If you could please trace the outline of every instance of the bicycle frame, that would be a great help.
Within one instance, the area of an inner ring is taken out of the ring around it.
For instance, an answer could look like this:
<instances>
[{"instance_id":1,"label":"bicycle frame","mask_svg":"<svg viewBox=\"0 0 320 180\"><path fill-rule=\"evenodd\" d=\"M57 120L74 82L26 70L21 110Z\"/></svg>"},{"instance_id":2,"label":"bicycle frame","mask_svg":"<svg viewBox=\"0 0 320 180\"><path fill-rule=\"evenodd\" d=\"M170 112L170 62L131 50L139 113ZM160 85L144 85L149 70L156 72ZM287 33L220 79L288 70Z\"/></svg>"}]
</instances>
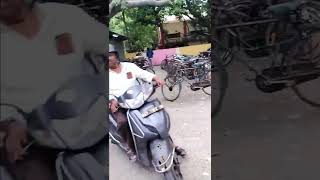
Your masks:
<instances>
[{"instance_id":1,"label":"bicycle frame","mask_svg":"<svg viewBox=\"0 0 320 180\"><path fill-rule=\"evenodd\" d=\"M254 21L243 22L231 24L227 24L219 25L214 28L217 31L221 31L225 32L229 35L233 42L237 41L239 45L231 47L225 47L220 41L213 37L213 42L215 43L223 49L231 49L231 53L235 55L240 63L241 63L252 72L253 72L257 75L262 75L256 67L249 62L249 60L254 60L258 58L248 58L250 57L242 58L241 53L245 52L246 55L248 51L254 53L255 53L261 50L266 50L270 52L270 55L264 56L261 58L267 58L267 60L271 60L271 64L274 65L277 60L277 56L282 52L279 52L279 47L283 45L287 45L294 44L293 42L298 41L301 37L302 32L299 28L295 27L293 30L298 33L292 38L286 39L282 41L278 42L273 42L268 45L266 41L265 44L261 46L255 46L241 37L241 28L249 28L252 26L266 26L273 25L278 23L293 24L293 22L286 22L280 18L268 18L270 19L252 20ZM220 8L215 8L218 9ZM253 29L255 28L250 28Z\"/></svg>"},{"instance_id":2,"label":"bicycle frame","mask_svg":"<svg viewBox=\"0 0 320 180\"><path fill-rule=\"evenodd\" d=\"M175 82L172 84L175 85L179 83L186 82L190 85L192 85L192 82L191 84L189 79L188 81L187 75L188 77L188 72L193 72L193 77L194 75L196 80L196 78L200 79L206 75L210 71L207 71L202 67L186 67L182 64L178 63L180 64L176 65L178 68L174 74ZM205 71L202 75L200 75L194 74L200 69ZM183 67L181 68L179 68L179 67Z\"/></svg>"}]
</instances>

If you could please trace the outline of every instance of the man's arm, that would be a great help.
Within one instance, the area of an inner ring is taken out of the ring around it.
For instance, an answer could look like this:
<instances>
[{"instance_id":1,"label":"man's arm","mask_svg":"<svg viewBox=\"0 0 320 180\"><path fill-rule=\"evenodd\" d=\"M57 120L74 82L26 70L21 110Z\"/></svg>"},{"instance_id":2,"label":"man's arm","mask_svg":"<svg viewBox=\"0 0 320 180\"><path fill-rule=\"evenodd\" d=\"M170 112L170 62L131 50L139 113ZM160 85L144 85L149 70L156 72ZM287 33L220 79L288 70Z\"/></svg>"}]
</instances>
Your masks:
<instances>
[{"instance_id":1,"label":"man's arm","mask_svg":"<svg viewBox=\"0 0 320 180\"><path fill-rule=\"evenodd\" d=\"M136 76L138 78L148 82L152 82L156 76L156 75L147 71L142 69L135 64L133 63L132 62L131 67L133 72Z\"/></svg>"},{"instance_id":2,"label":"man's arm","mask_svg":"<svg viewBox=\"0 0 320 180\"><path fill-rule=\"evenodd\" d=\"M165 82L159 77L154 74L142 69L136 65L134 64L132 64L132 66L133 70L137 77L138 78L143 80L149 82L155 81L159 87L160 86L161 86L165 84Z\"/></svg>"},{"instance_id":3,"label":"man's arm","mask_svg":"<svg viewBox=\"0 0 320 180\"><path fill-rule=\"evenodd\" d=\"M78 12L80 17L77 18L82 20L81 21L81 27L79 27L79 31L81 32L81 35L84 40L84 47L86 51L95 53L96 54L105 54L105 51L106 53L108 47L109 33L107 26L99 22L95 19L89 15L83 10L79 8Z\"/></svg>"}]
</instances>

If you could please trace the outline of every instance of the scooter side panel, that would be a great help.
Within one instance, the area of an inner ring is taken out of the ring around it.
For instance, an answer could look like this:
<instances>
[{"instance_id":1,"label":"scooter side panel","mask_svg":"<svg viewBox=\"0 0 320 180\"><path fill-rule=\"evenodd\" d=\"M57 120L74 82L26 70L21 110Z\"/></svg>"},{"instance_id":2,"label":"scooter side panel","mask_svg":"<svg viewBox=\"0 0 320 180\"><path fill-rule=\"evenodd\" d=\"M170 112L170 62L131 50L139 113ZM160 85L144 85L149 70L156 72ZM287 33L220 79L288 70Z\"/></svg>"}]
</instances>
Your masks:
<instances>
[{"instance_id":1,"label":"scooter side panel","mask_svg":"<svg viewBox=\"0 0 320 180\"><path fill-rule=\"evenodd\" d=\"M142 115L141 114L138 110L131 110L133 111L129 111L128 115L128 119L132 132L135 137L140 139L146 142L150 140L158 137L158 133L154 132L149 129L143 124L142 125L141 119L143 119Z\"/></svg>"},{"instance_id":2,"label":"scooter side panel","mask_svg":"<svg viewBox=\"0 0 320 180\"><path fill-rule=\"evenodd\" d=\"M169 136L170 122L169 116L167 112L163 109L150 115L149 116L144 118L142 117L142 113L146 112L147 111L152 108L156 107L160 105L160 101L157 99L154 100L149 102L144 105L138 110L132 111L133 116L135 116L140 122L140 123L151 131L160 135L161 138L166 138Z\"/></svg>"}]
</instances>

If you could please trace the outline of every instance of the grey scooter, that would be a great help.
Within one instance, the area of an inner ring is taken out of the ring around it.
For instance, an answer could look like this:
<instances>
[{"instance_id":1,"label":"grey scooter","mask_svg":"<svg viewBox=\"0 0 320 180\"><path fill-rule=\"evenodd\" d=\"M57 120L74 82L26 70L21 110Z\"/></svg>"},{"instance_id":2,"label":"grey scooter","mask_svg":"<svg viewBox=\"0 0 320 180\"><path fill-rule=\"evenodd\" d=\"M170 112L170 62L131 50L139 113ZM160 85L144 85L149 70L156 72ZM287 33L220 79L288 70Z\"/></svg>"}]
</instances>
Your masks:
<instances>
[{"instance_id":1,"label":"grey scooter","mask_svg":"<svg viewBox=\"0 0 320 180\"><path fill-rule=\"evenodd\" d=\"M166 112L158 99L149 99L155 93L155 86L150 83L141 83L130 88L121 96L117 98L121 108L127 109L126 114L134 142L135 149L137 154L137 161L144 166L153 168L157 172L163 174L166 180L183 180L178 159L178 153L169 134L170 124L170 119L168 113ZM125 142L117 131L118 127L117 124L112 114L109 114L109 137L111 138L111 142L117 145L124 150L127 150L121 145Z\"/></svg>"},{"instance_id":2,"label":"grey scooter","mask_svg":"<svg viewBox=\"0 0 320 180\"><path fill-rule=\"evenodd\" d=\"M0 106L1 110L8 108L12 108L26 120L27 125L31 138L30 143L24 148L25 152L34 146L40 147L43 149L54 149L59 151L55 164L55 168L58 180L74 180L78 179L85 180L103 180L108 179L107 174L104 172L107 158L107 149L105 140L108 134L105 130L107 123L103 117L105 117L105 89L104 85L105 79L104 75L97 75L93 76L87 75L83 75L72 79L66 82L47 99L44 104L37 106L30 112L25 111L20 107L16 105L4 102L0 102ZM92 130L82 130L79 134L87 134L87 136L70 136L84 126L74 126L65 132L61 126L67 127L63 124L59 125L53 124L62 121L80 121L83 114L88 117L92 117L92 115L100 115L102 120L89 121L95 127L100 127ZM11 180L15 179L8 173L5 163L0 160L0 180ZM87 112L94 109L93 113ZM68 93L68 96L64 95Z\"/></svg>"}]
</instances>

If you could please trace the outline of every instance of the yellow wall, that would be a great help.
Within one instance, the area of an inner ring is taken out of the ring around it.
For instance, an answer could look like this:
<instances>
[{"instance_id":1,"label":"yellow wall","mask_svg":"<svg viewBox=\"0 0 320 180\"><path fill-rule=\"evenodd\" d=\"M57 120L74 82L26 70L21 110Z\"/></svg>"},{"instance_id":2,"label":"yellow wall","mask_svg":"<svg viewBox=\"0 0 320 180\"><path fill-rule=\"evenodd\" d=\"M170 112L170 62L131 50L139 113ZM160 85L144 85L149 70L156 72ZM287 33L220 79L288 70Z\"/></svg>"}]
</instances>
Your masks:
<instances>
[{"instance_id":1,"label":"yellow wall","mask_svg":"<svg viewBox=\"0 0 320 180\"><path fill-rule=\"evenodd\" d=\"M182 35L184 32L183 22L176 22L174 23L169 23L163 24L163 29L169 32L168 33L168 34L172 34L180 32Z\"/></svg>"},{"instance_id":2,"label":"yellow wall","mask_svg":"<svg viewBox=\"0 0 320 180\"><path fill-rule=\"evenodd\" d=\"M169 32L168 33L168 34L172 34L180 32L182 34L184 34L184 23L182 22L173 22L171 23L164 23L163 25L163 29ZM193 31L194 29L191 23L189 22L187 22L187 24L189 31Z\"/></svg>"},{"instance_id":3,"label":"yellow wall","mask_svg":"<svg viewBox=\"0 0 320 180\"><path fill-rule=\"evenodd\" d=\"M205 51L212 46L210 45L212 44L202 44L200 45L195 45L183 47L178 48L178 49L177 53L183 55L195 55L195 56L199 54L201 52Z\"/></svg>"},{"instance_id":4,"label":"yellow wall","mask_svg":"<svg viewBox=\"0 0 320 180\"><path fill-rule=\"evenodd\" d=\"M125 53L125 57L126 59L130 59L136 56L136 53Z\"/></svg>"}]
</instances>

